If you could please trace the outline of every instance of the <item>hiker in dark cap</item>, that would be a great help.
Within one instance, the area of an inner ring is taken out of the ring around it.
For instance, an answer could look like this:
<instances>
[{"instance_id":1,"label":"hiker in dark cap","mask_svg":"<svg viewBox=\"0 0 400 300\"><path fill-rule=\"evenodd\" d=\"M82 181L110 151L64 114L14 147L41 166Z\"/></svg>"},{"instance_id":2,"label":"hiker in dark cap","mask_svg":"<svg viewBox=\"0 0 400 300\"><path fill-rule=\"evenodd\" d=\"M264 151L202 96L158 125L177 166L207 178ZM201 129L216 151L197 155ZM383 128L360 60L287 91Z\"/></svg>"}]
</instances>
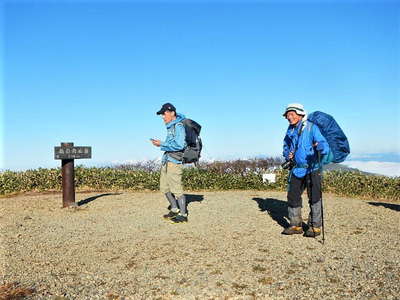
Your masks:
<instances>
[{"instance_id":1,"label":"hiker in dark cap","mask_svg":"<svg viewBox=\"0 0 400 300\"><path fill-rule=\"evenodd\" d=\"M302 200L301 195L306 188L309 199L310 213L308 219L307 229L304 235L307 237L314 237L320 235L322 223L321 213L321 180L319 155L327 155L329 152L329 146L325 138L321 133L318 127L307 121L307 116L302 104L292 103L287 106L283 115L289 121L289 126L284 140L283 155L287 161L281 166L290 170L287 199L288 199L288 214L290 221L290 226L281 233L288 235L304 233L301 211L302 207Z\"/></svg>"},{"instance_id":2,"label":"hiker in dark cap","mask_svg":"<svg viewBox=\"0 0 400 300\"><path fill-rule=\"evenodd\" d=\"M159 147L163 151L165 151L162 160L162 164L160 178L160 189L166 196L170 204L170 212L162 217L176 223L188 222L187 214L186 201L183 191L182 180L182 162L174 157L174 153L180 152L186 147L185 136L186 135L184 126L181 122L185 119L185 116L176 112L176 108L170 103L165 103L157 113L157 115L161 115L166 126L167 130L167 136L165 141L153 139L151 141L153 145Z\"/></svg>"}]
</instances>

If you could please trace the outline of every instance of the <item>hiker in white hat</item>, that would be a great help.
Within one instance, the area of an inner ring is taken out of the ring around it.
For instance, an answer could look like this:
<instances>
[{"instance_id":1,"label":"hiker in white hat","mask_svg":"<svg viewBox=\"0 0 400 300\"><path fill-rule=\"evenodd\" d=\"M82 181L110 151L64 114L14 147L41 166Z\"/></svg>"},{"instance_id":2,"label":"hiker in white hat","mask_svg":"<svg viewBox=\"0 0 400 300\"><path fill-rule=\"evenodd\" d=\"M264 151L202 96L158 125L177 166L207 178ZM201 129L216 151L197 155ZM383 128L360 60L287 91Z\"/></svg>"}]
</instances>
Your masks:
<instances>
[{"instance_id":1,"label":"hiker in white hat","mask_svg":"<svg viewBox=\"0 0 400 300\"><path fill-rule=\"evenodd\" d=\"M289 126L284 139L283 155L287 161L281 167L290 170L287 196L288 202L288 214L290 221L289 227L285 228L282 234L290 235L297 234L303 234L303 222L301 214L302 202L301 195L306 188L310 206L310 213L305 234L306 237L315 237L321 233L322 220L321 191L321 176L318 161L318 151L321 155L325 155L329 153L329 144L316 125L306 121L307 117L306 112L302 104L296 103L291 103L286 108L283 115L289 122Z\"/></svg>"}]
</instances>

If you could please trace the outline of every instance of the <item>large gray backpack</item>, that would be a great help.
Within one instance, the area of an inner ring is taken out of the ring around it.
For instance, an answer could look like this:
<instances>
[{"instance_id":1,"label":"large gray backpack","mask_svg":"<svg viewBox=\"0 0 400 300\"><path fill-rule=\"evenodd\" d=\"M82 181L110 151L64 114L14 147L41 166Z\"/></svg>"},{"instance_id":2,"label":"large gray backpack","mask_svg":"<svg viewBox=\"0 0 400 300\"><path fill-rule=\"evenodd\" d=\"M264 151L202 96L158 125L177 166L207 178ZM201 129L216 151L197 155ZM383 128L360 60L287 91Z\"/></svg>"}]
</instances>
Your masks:
<instances>
[{"instance_id":1,"label":"large gray backpack","mask_svg":"<svg viewBox=\"0 0 400 300\"><path fill-rule=\"evenodd\" d=\"M174 125L174 130L176 125L180 123L184 126L185 130L185 135L186 147L181 151L167 152L167 154L173 158L178 160L185 164L189 163L193 163L197 165L201 155L202 145L202 141L200 137L201 125L194 121L186 118L180 122Z\"/></svg>"}]
</instances>

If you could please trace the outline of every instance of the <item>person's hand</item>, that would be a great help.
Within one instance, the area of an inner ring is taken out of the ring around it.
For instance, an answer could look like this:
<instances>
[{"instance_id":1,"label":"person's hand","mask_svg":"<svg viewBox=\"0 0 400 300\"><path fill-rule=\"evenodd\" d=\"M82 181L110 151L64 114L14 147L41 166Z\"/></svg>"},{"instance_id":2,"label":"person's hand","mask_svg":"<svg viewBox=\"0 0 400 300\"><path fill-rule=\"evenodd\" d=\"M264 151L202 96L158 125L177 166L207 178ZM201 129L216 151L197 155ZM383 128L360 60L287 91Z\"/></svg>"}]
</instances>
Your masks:
<instances>
[{"instance_id":1,"label":"person's hand","mask_svg":"<svg viewBox=\"0 0 400 300\"><path fill-rule=\"evenodd\" d=\"M289 160L291 160L295 157L294 156L293 152L290 152L288 156Z\"/></svg>"},{"instance_id":2,"label":"person's hand","mask_svg":"<svg viewBox=\"0 0 400 300\"><path fill-rule=\"evenodd\" d=\"M323 149L323 145L320 145L317 141L313 146L315 147L317 151L322 151Z\"/></svg>"},{"instance_id":3,"label":"person's hand","mask_svg":"<svg viewBox=\"0 0 400 300\"><path fill-rule=\"evenodd\" d=\"M161 141L159 140L152 139L151 141L154 146L160 147L161 143Z\"/></svg>"}]
</instances>

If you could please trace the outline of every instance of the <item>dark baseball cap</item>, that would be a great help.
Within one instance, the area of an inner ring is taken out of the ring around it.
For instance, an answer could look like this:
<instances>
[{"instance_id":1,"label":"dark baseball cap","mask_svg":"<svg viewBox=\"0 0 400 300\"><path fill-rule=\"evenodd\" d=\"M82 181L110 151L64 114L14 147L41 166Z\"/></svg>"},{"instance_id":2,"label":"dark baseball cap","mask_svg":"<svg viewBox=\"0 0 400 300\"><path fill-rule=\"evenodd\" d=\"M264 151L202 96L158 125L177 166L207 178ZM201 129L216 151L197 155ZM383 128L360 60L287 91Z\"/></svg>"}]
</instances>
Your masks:
<instances>
[{"instance_id":1,"label":"dark baseball cap","mask_svg":"<svg viewBox=\"0 0 400 300\"><path fill-rule=\"evenodd\" d=\"M176 112L176 108L170 103L166 103L164 104L163 104L161 108L156 114L158 115L163 114L167 111L172 111Z\"/></svg>"}]
</instances>

